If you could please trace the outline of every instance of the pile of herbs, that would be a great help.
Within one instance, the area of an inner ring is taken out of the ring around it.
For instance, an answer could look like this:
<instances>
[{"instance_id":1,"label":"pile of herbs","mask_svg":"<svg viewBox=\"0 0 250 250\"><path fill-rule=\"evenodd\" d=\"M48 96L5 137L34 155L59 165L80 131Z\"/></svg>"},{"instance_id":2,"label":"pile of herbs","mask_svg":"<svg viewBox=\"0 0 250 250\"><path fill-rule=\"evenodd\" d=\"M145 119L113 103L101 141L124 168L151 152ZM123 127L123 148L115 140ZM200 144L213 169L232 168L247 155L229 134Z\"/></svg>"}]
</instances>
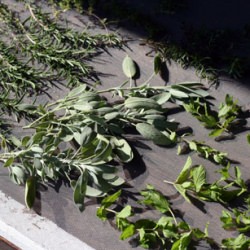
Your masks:
<instances>
[{"instance_id":1,"label":"pile of herbs","mask_svg":"<svg viewBox=\"0 0 250 250\"><path fill-rule=\"evenodd\" d=\"M26 5L30 15L26 20L21 20L16 12L1 3L0 7L1 29L8 38L12 38L11 43L0 37L0 57L1 69L0 73L1 102L0 145L1 149L0 160L9 172L11 180L17 184L25 186L25 200L27 207L31 208L36 198L36 192L41 185L51 185L61 178L69 183L73 191L73 200L80 211L84 211L85 197L101 197L101 203L96 215L103 220L114 220L117 229L121 231L120 240L130 239L131 244L141 246L145 248L186 249L204 242L214 249L249 249L250 241L246 234L249 230L249 194L247 186L241 175L240 167L231 165L232 161L227 157L227 153L221 152L202 142L188 139L186 134L179 135L179 123L169 118L169 105L176 105L190 113L211 131L210 136L218 137L224 133L234 135L234 125L242 124L242 109L230 95L226 95L224 102L214 111L208 99L209 93L201 83L182 83L165 86L151 86L149 82L152 78L138 86L133 86L133 78L136 74L137 68L131 57L125 56L122 65L123 71L129 80L119 86L100 90L85 80L94 76L92 67L88 66L88 59L96 55L100 49L109 46L121 46L120 40L112 34L90 36L87 32L79 33L58 24L50 15L31 5ZM128 135L128 131L167 149L178 145L178 153L183 154L192 151L220 166L216 172L217 180L213 182L207 181L207 168L202 165L194 165L190 155L176 180L161 180L170 185L191 205L195 199L204 202L217 202L225 206L235 199L242 199L246 207L245 211L235 208L232 212L223 210L221 218L223 228L227 230L236 230L240 233L237 237L224 239L219 244L208 236L208 226L203 230L193 227L181 218L172 206L171 201L151 185L139 193L137 201L142 211L150 209L157 211L158 218L154 219L143 218L143 212L138 220L137 208L128 204L121 204L120 200L124 192L123 185L127 182L122 173L122 166L134 159L134 147ZM45 91L58 81L73 89L63 98L46 104L40 104L34 101L28 104L22 102L28 95L33 96ZM15 116L17 121L25 117L30 123L23 128L31 131L30 135L19 137L13 135L3 119L6 113ZM160 73L165 59L158 53L154 60L154 76ZM111 102L102 96L107 93L112 94L119 101Z\"/></svg>"}]
</instances>

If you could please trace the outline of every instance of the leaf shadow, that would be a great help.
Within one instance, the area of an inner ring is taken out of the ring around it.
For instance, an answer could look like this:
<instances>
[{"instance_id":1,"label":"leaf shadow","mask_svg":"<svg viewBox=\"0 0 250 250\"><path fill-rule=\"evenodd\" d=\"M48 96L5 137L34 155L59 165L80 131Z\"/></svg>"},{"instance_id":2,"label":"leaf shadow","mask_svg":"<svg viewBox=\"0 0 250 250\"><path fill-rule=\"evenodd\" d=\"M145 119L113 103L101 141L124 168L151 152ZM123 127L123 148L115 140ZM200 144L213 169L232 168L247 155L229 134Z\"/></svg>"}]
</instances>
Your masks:
<instances>
[{"instance_id":1,"label":"leaf shadow","mask_svg":"<svg viewBox=\"0 0 250 250\"><path fill-rule=\"evenodd\" d=\"M139 176L145 173L146 171L146 165L137 149L135 148L134 144L136 144L137 143L133 143L132 149L133 148L134 157L132 161L123 165L123 169L125 176L127 180L133 180ZM146 144L142 144L143 146L147 146Z\"/></svg>"}]
</instances>

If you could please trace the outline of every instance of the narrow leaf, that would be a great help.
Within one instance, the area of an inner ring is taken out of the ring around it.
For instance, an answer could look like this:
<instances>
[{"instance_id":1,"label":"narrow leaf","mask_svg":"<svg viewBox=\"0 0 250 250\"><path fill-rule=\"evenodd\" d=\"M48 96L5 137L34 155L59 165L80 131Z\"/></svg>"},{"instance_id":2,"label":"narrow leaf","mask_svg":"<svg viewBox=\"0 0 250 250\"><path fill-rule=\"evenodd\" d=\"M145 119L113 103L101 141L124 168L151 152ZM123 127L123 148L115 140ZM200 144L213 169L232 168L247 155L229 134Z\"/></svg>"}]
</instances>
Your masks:
<instances>
[{"instance_id":1,"label":"narrow leaf","mask_svg":"<svg viewBox=\"0 0 250 250\"><path fill-rule=\"evenodd\" d=\"M33 205L35 200L36 194L36 182L35 177L32 176L30 177L26 180L25 189L25 203L28 208L31 208Z\"/></svg>"},{"instance_id":2,"label":"narrow leaf","mask_svg":"<svg viewBox=\"0 0 250 250\"><path fill-rule=\"evenodd\" d=\"M157 54L154 59L154 70L155 74L158 74L161 70L162 62L161 58L159 54Z\"/></svg>"},{"instance_id":3,"label":"narrow leaf","mask_svg":"<svg viewBox=\"0 0 250 250\"><path fill-rule=\"evenodd\" d=\"M84 199L86 194L87 184L88 174L86 170L85 172L80 175L76 183L75 184L73 198L75 203L78 207L81 212L84 210Z\"/></svg>"}]
</instances>

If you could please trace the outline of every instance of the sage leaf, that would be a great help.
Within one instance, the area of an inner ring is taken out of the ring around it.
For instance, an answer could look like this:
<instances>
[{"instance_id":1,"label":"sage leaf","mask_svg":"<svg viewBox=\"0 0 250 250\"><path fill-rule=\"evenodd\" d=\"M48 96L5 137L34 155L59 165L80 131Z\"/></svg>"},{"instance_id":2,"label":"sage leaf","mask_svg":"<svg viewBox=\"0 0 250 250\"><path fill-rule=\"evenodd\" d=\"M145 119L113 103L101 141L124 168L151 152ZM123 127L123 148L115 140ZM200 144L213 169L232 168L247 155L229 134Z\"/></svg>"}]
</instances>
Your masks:
<instances>
[{"instance_id":1,"label":"sage leaf","mask_svg":"<svg viewBox=\"0 0 250 250\"><path fill-rule=\"evenodd\" d=\"M155 144L163 146L169 146L173 144L173 142L165 135L153 126L147 123L138 123L136 126L137 131L145 138L153 141Z\"/></svg>"},{"instance_id":2,"label":"sage leaf","mask_svg":"<svg viewBox=\"0 0 250 250\"><path fill-rule=\"evenodd\" d=\"M87 187L88 175L87 171L83 171L85 172L81 173L76 182L74 187L74 191L73 198L75 203L81 212L84 210L84 200L86 193Z\"/></svg>"},{"instance_id":3,"label":"sage leaf","mask_svg":"<svg viewBox=\"0 0 250 250\"><path fill-rule=\"evenodd\" d=\"M14 157L11 157L7 159L3 166L3 167L7 167L11 166L14 161ZM13 167L12 170L13 172Z\"/></svg>"},{"instance_id":4,"label":"sage leaf","mask_svg":"<svg viewBox=\"0 0 250 250\"><path fill-rule=\"evenodd\" d=\"M129 109L143 109L147 110L150 109L161 110L161 106L154 100L150 98L136 97L130 97L126 99L124 103L125 107Z\"/></svg>"},{"instance_id":5,"label":"sage leaf","mask_svg":"<svg viewBox=\"0 0 250 250\"><path fill-rule=\"evenodd\" d=\"M187 98L190 96L188 94L182 91L171 88L169 92L171 95L177 98Z\"/></svg>"},{"instance_id":6,"label":"sage leaf","mask_svg":"<svg viewBox=\"0 0 250 250\"><path fill-rule=\"evenodd\" d=\"M162 62L161 58L159 54L157 54L154 59L154 73L157 74L161 71L162 63Z\"/></svg>"},{"instance_id":7,"label":"sage leaf","mask_svg":"<svg viewBox=\"0 0 250 250\"><path fill-rule=\"evenodd\" d=\"M25 203L28 208L31 208L33 205L35 200L36 194L36 182L35 177L32 176L30 177L26 180L25 187Z\"/></svg>"},{"instance_id":8,"label":"sage leaf","mask_svg":"<svg viewBox=\"0 0 250 250\"><path fill-rule=\"evenodd\" d=\"M168 101L170 100L171 96L172 95L168 92L164 92L162 93L161 93L152 97L152 99L154 99L159 105L163 105L164 104Z\"/></svg>"},{"instance_id":9,"label":"sage leaf","mask_svg":"<svg viewBox=\"0 0 250 250\"><path fill-rule=\"evenodd\" d=\"M250 145L250 134L248 134L247 137L247 141Z\"/></svg>"},{"instance_id":10,"label":"sage leaf","mask_svg":"<svg viewBox=\"0 0 250 250\"><path fill-rule=\"evenodd\" d=\"M85 84L83 84L78 87L76 87L69 92L67 96L68 97L73 97L78 95L82 92L86 90L87 85Z\"/></svg>"},{"instance_id":11,"label":"sage leaf","mask_svg":"<svg viewBox=\"0 0 250 250\"><path fill-rule=\"evenodd\" d=\"M125 75L129 78L133 78L135 76L136 72L136 66L134 61L127 55L126 56L123 61L122 64L122 68Z\"/></svg>"},{"instance_id":12,"label":"sage leaf","mask_svg":"<svg viewBox=\"0 0 250 250\"><path fill-rule=\"evenodd\" d=\"M118 157L121 161L126 163L131 161L133 158L133 152L130 146L127 142L127 141L121 138L113 137L112 137L110 141L114 148L113 151Z\"/></svg>"},{"instance_id":13,"label":"sage leaf","mask_svg":"<svg viewBox=\"0 0 250 250\"><path fill-rule=\"evenodd\" d=\"M85 191L86 196L95 197L101 197L105 195L106 194L102 191L95 188L91 187L87 185L86 192Z\"/></svg>"},{"instance_id":14,"label":"sage leaf","mask_svg":"<svg viewBox=\"0 0 250 250\"><path fill-rule=\"evenodd\" d=\"M73 134L74 138L76 141L80 146L85 145L87 144L95 138L96 134L90 127L86 126L82 129L81 128L81 132L76 132Z\"/></svg>"}]
</instances>

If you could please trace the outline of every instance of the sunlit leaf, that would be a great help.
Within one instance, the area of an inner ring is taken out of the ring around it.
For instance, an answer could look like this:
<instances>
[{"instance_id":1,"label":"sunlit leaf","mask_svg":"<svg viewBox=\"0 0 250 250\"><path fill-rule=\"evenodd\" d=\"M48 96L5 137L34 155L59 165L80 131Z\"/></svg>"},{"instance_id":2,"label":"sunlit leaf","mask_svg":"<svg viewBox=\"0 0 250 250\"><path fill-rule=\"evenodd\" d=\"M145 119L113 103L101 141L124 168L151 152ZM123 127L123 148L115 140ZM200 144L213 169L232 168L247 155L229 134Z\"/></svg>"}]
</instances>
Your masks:
<instances>
[{"instance_id":1,"label":"sunlit leaf","mask_svg":"<svg viewBox=\"0 0 250 250\"><path fill-rule=\"evenodd\" d=\"M125 75L129 78L133 78L135 76L136 72L136 66L134 61L127 55L126 56L123 61L122 64L122 68Z\"/></svg>"}]
</instances>

